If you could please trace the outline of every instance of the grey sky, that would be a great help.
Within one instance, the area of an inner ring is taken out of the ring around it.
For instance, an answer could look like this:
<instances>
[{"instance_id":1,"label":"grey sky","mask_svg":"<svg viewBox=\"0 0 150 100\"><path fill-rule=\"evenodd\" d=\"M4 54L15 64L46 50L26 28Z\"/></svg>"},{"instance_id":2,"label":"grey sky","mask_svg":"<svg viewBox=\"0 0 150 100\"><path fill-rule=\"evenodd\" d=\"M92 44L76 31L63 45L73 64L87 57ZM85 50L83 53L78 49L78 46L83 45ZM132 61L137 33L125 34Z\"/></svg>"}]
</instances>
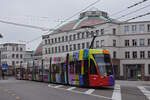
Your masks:
<instances>
[{"instance_id":1,"label":"grey sky","mask_svg":"<svg viewBox=\"0 0 150 100\"><path fill-rule=\"evenodd\" d=\"M58 24L59 24L58 20L63 20L71 16L77 12L84 8L88 5L96 1L97 0L0 0L0 20L2 20L20 23L44 27L53 28ZM46 32L36 29L35 29L23 27L0 23L0 33L4 34L4 39L0 39L0 43L10 42L25 43L22 41L29 41L38 37L44 34ZM141 1L143 0L102 0L90 8L94 7L100 10L105 11L109 13L109 15L113 14L121 10L123 10L127 7L137 2ZM150 0L136 7L119 14L115 16L111 16L109 17L115 18L128 13L137 9L145 6L150 4ZM27 50L32 50L36 48L41 41L42 39L40 38L35 41L28 44L27 45ZM119 20L125 20L132 17L149 12L150 7L147 8L142 10L136 13L121 19ZM148 16L137 19L135 20L150 20L149 16ZM78 18L78 16L77 16L72 19Z\"/></svg>"}]
</instances>

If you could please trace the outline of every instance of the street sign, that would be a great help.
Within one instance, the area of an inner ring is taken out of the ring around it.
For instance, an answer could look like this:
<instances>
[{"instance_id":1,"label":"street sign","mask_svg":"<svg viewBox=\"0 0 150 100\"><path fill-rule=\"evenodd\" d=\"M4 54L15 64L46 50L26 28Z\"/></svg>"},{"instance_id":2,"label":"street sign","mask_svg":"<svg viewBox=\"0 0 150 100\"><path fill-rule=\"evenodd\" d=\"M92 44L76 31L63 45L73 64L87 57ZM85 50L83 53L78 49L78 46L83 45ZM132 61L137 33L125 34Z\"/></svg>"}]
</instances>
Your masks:
<instances>
[{"instance_id":1,"label":"street sign","mask_svg":"<svg viewBox=\"0 0 150 100\"><path fill-rule=\"evenodd\" d=\"M2 64L2 69L8 69L8 64Z\"/></svg>"}]
</instances>

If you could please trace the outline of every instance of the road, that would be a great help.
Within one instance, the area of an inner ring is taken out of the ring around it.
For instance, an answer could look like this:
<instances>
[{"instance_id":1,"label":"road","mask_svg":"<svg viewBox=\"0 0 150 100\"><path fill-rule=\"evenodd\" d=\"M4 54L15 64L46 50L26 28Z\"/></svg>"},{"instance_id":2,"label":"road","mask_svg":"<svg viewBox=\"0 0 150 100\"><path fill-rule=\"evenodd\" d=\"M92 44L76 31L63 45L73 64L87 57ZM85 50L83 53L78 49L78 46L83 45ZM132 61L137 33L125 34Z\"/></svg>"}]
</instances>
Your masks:
<instances>
[{"instance_id":1,"label":"road","mask_svg":"<svg viewBox=\"0 0 150 100\"><path fill-rule=\"evenodd\" d=\"M116 81L116 84L114 89L112 88L100 87L102 88L86 88L70 86L63 85L57 84L53 84L38 82L23 80L15 80L14 78L10 78L7 80L0 80L0 100L114 100L150 100L150 83L148 82L144 82L120 81Z\"/></svg>"}]
</instances>

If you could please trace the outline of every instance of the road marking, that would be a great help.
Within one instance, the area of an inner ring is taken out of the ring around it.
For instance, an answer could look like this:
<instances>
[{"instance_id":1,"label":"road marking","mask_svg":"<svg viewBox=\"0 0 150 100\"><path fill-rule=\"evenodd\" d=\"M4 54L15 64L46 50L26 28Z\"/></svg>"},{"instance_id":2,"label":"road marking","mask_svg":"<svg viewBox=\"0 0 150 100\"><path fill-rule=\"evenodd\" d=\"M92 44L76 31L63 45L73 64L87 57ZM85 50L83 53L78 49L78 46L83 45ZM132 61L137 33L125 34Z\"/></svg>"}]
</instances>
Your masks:
<instances>
[{"instance_id":1,"label":"road marking","mask_svg":"<svg viewBox=\"0 0 150 100\"><path fill-rule=\"evenodd\" d=\"M149 91L145 88L143 86L139 86L137 87L141 90L139 91L142 91L145 96L150 100L150 91Z\"/></svg>"},{"instance_id":2,"label":"road marking","mask_svg":"<svg viewBox=\"0 0 150 100\"><path fill-rule=\"evenodd\" d=\"M21 98L18 96L16 96L16 100L19 100Z\"/></svg>"},{"instance_id":3,"label":"road marking","mask_svg":"<svg viewBox=\"0 0 150 100\"><path fill-rule=\"evenodd\" d=\"M16 94L11 94L12 96L16 96Z\"/></svg>"},{"instance_id":4,"label":"road marking","mask_svg":"<svg viewBox=\"0 0 150 100\"><path fill-rule=\"evenodd\" d=\"M64 90L67 90L68 92L68 90L75 93L83 94L92 96L100 98L108 99L109 100L114 100L112 98L103 96L101 95L90 94L91 91L92 94L92 90L94 93L94 90L89 89L88 91L89 91L88 93L86 90L87 94L84 92L82 92L74 90L73 89L77 88L75 87L71 87L67 89L60 88L58 88L63 86L64 85L52 86L49 84L48 87L56 88ZM117 100L119 100L118 98Z\"/></svg>"},{"instance_id":5,"label":"road marking","mask_svg":"<svg viewBox=\"0 0 150 100\"><path fill-rule=\"evenodd\" d=\"M64 85L59 85L57 86L53 87L55 88L59 88L63 86Z\"/></svg>"},{"instance_id":6,"label":"road marking","mask_svg":"<svg viewBox=\"0 0 150 100\"><path fill-rule=\"evenodd\" d=\"M103 96L101 95L89 94L85 94L85 92L75 91L77 90L71 90L71 92L82 94L88 95L100 98L109 99L107 100L112 100L112 98Z\"/></svg>"},{"instance_id":7,"label":"road marking","mask_svg":"<svg viewBox=\"0 0 150 100\"><path fill-rule=\"evenodd\" d=\"M52 87L49 83L48 87Z\"/></svg>"},{"instance_id":8,"label":"road marking","mask_svg":"<svg viewBox=\"0 0 150 100\"><path fill-rule=\"evenodd\" d=\"M86 91L85 94L91 94L96 90L94 89L90 89Z\"/></svg>"},{"instance_id":9,"label":"road marking","mask_svg":"<svg viewBox=\"0 0 150 100\"><path fill-rule=\"evenodd\" d=\"M67 89L65 90L72 90L76 88L77 87L71 87Z\"/></svg>"},{"instance_id":10,"label":"road marking","mask_svg":"<svg viewBox=\"0 0 150 100\"><path fill-rule=\"evenodd\" d=\"M114 90L112 95L112 99L117 100L121 100L121 94L120 89L120 85L116 84L114 88Z\"/></svg>"}]
</instances>

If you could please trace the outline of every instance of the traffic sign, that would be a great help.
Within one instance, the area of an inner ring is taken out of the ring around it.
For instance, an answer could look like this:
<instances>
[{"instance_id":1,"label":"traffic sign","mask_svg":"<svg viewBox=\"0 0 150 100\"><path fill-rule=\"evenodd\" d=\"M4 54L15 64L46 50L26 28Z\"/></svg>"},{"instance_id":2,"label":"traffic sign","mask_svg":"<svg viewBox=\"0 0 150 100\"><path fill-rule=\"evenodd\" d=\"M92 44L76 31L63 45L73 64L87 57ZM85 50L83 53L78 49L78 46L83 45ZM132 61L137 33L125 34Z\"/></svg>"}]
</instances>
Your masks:
<instances>
[{"instance_id":1,"label":"traffic sign","mask_svg":"<svg viewBox=\"0 0 150 100\"><path fill-rule=\"evenodd\" d=\"M8 69L8 64L2 64L2 69Z\"/></svg>"}]
</instances>

